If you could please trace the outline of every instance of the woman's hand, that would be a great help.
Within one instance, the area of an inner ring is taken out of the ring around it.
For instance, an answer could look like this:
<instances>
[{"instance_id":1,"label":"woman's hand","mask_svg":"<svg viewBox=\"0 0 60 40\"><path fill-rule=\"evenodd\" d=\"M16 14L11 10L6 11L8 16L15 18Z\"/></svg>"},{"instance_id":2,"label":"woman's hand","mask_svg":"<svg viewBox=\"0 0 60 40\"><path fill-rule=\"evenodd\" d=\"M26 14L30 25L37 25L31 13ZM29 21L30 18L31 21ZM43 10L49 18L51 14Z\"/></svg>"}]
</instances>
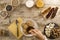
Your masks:
<instances>
[{"instance_id":1,"label":"woman's hand","mask_svg":"<svg viewBox=\"0 0 60 40\"><path fill-rule=\"evenodd\" d=\"M32 35L37 36L40 40L44 40L45 38L43 34L42 34L40 30L36 29L33 29L29 31Z\"/></svg>"}]
</instances>

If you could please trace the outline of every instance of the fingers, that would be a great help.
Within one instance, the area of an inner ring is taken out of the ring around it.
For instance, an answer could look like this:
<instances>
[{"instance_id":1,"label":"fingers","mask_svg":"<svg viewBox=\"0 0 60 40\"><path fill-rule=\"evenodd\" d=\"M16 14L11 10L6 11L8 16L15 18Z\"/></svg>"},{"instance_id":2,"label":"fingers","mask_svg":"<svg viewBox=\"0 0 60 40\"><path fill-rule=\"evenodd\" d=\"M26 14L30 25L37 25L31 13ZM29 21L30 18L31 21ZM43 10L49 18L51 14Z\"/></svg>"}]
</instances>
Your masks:
<instances>
[{"instance_id":1,"label":"fingers","mask_svg":"<svg viewBox=\"0 0 60 40\"><path fill-rule=\"evenodd\" d=\"M37 29L33 30L35 33L35 34L39 36L40 35L42 35L41 31Z\"/></svg>"},{"instance_id":2,"label":"fingers","mask_svg":"<svg viewBox=\"0 0 60 40\"><path fill-rule=\"evenodd\" d=\"M31 31L30 33L35 36L37 35L35 33Z\"/></svg>"},{"instance_id":3,"label":"fingers","mask_svg":"<svg viewBox=\"0 0 60 40\"><path fill-rule=\"evenodd\" d=\"M29 31L31 34L41 39L45 38L44 37L42 33L40 33L42 32L37 29L33 29Z\"/></svg>"},{"instance_id":4,"label":"fingers","mask_svg":"<svg viewBox=\"0 0 60 40\"><path fill-rule=\"evenodd\" d=\"M34 30L30 30L30 33L35 35L39 34L39 30L37 29L32 29Z\"/></svg>"},{"instance_id":5,"label":"fingers","mask_svg":"<svg viewBox=\"0 0 60 40\"><path fill-rule=\"evenodd\" d=\"M32 31L36 32L40 32L40 30L36 29Z\"/></svg>"}]
</instances>

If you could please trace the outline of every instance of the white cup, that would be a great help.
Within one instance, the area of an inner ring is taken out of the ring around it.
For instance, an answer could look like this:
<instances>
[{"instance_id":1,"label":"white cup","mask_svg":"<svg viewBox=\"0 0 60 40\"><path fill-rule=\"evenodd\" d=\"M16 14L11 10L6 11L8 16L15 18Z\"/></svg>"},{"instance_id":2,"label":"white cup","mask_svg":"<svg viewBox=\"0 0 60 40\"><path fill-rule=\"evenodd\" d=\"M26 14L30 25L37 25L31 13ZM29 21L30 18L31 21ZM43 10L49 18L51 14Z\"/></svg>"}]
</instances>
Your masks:
<instances>
[{"instance_id":1,"label":"white cup","mask_svg":"<svg viewBox=\"0 0 60 40\"><path fill-rule=\"evenodd\" d=\"M33 0L28 0L28 2L27 0L25 4L26 6L26 7L30 8L34 6L34 4L35 4Z\"/></svg>"}]
</instances>

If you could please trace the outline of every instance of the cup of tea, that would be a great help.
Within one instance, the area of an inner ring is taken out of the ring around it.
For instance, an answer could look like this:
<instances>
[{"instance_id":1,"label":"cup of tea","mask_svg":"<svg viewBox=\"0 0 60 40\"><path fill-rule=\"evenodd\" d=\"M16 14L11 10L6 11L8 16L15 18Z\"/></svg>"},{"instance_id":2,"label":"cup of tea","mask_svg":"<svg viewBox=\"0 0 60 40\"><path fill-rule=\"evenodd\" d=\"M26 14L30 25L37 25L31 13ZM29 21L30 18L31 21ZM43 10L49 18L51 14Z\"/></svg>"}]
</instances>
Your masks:
<instances>
[{"instance_id":1,"label":"cup of tea","mask_svg":"<svg viewBox=\"0 0 60 40\"><path fill-rule=\"evenodd\" d=\"M27 0L25 4L26 6L26 7L30 8L34 6L35 2L32 0Z\"/></svg>"},{"instance_id":2,"label":"cup of tea","mask_svg":"<svg viewBox=\"0 0 60 40\"><path fill-rule=\"evenodd\" d=\"M14 6L18 6L20 4L20 0L11 0L11 5Z\"/></svg>"},{"instance_id":3,"label":"cup of tea","mask_svg":"<svg viewBox=\"0 0 60 40\"><path fill-rule=\"evenodd\" d=\"M6 7L6 11L11 11L12 9L12 5L7 5Z\"/></svg>"}]
</instances>

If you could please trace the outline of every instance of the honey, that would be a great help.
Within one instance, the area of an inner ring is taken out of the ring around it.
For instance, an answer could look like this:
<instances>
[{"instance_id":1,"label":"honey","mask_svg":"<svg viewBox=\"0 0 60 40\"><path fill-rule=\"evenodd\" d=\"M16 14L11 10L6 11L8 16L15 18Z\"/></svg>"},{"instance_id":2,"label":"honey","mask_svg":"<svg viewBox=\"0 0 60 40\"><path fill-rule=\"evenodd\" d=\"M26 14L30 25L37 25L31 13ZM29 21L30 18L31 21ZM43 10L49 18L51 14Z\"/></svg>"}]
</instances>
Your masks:
<instances>
[{"instance_id":1,"label":"honey","mask_svg":"<svg viewBox=\"0 0 60 40\"><path fill-rule=\"evenodd\" d=\"M43 7L44 5L43 1L41 0L37 0L36 2L36 6L39 7Z\"/></svg>"}]
</instances>

